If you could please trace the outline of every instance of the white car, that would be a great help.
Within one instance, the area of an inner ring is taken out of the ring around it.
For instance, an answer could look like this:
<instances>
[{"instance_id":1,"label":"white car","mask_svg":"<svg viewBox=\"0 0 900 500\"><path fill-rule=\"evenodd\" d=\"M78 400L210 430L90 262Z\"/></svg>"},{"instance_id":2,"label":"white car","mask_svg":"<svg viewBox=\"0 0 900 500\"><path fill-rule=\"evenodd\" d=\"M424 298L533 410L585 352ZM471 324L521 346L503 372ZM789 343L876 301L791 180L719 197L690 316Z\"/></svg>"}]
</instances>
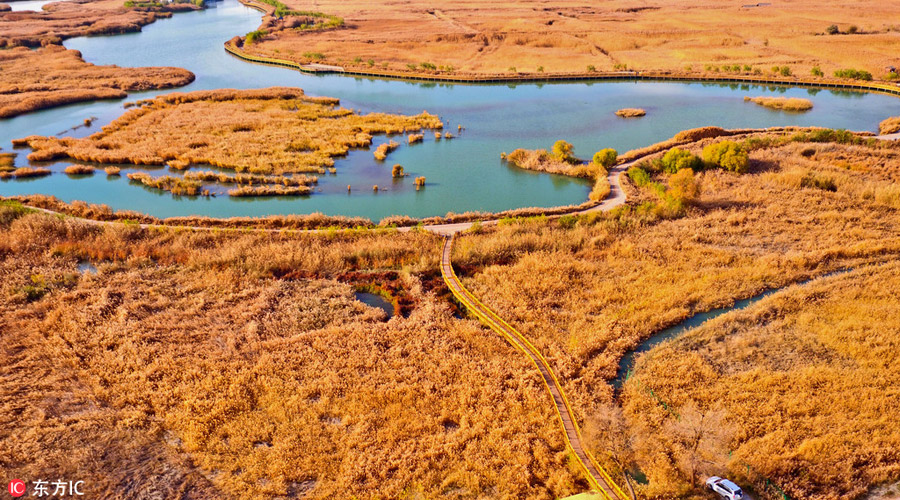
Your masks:
<instances>
[{"instance_id":1,"label":"white car","mask_svg":"<svg viewBox=\"0 0 900 500\"><path fill-rule=\"evenodd\" d=\"M729 480L714 476L706 479L706 484L708 488L717 494L722 498L728 500L743 500L745 497L740 487Z\"/></svg>"}]
</instances>

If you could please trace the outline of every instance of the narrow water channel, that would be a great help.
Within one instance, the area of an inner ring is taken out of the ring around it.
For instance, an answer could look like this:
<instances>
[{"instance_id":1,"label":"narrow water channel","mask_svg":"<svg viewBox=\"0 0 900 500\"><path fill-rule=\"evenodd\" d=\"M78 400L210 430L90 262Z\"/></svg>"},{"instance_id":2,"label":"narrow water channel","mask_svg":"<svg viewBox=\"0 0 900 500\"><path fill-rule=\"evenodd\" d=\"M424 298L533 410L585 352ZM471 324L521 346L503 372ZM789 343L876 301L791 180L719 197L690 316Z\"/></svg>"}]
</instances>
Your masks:
<instances>
[{"instance_id":1,"label":"narrow water channel","mask_svg":"<svg viewBox=\"0 0 900 500\"><path fill-rule=\"evenodd\" d=\"M382 310L387 314L387 318L389 319L394 316L395 312L394 306L389 300L382 296L374 293L366 292L359 292L355 292L355 299L371 307L374 307Z\"/></svg>"},{"instance_id":2,"label":"narrow water channel","mask_svg":"<svg viewBox=\"0 0 900 500\"><path fill-rule=\"evenodd\" d=\"M234 199L226 196L211 198L176 197L129 183L126 177L107 178L101 174L80 179L57 174L68 164L63 162L48 165L56 174L38 179L0 182L0 195L49 194L66 201L79 200L143 212L160 217L194 215L222 217L322 212L329 215L361 216L376 220L394 214L422 217L477 210L493 212L522 207L546 207L582 203L590 188L583 180L523 171L500 162L500 154L518 148L549 148L558 138L572 142L578 155L587 159L600 148L611 147L624 151L669 138L683 129L711 125L726 127L817 126L873 131L882 119L900 114L900 99L885 95L801 88L666 82L619 82L488 85L440 84L350 77L306 75L290 69L252 64L228 55L221 46L230 38L257 29L261 14L232 0L211 2L205 11L181 13L145 26L141 32L111 36L75 38L64 42L67 47L80 50L87 62L125 66L179 66L196 73L196 81L178 91L224 88L301 87L309 94L339 97L343 106L365 112L417 114L424 110L438 114L455 134L459 124L465 128L458 139L437 141L428 133L423 144L399 147L384 164L375 162L370 150L357 150L336 162L337 174L323 176L316 192L306 197ZM64 133L75 137L91 134L124 112L122 103L174 91L168 90L133 94L126 99L71 105L0 121L0 147L9 151L11 139L33 134L55 135L96 116L95 125ZM815 107L807 113L783 113L742 101L745 95L780 95L813 99ZM417 192L410 179L392 181L390 166L400 162L410 175L427 177L426 188ZM621 107L643 107L648 113L645 118L626 120L613 115ZM28 165L25 148L16 160L19 166ZM377 136L375 146L389 138ZM347 184L356 188L348 195ZM164 168L158 174L173 173Z\"/></svg>"},{"instance_id":3,"label":"narrow water channel","mask_svg":"<svg viewBox=\"0 0 900 500\"><path fill-rule=\"evenodd\" d=\"M792 286L803 286L813 281L849 272L853 269L847 269L834 272L802 282L788 285L780 288L770 289L752 297L736 301L733 306L725 308L719 308L696 314L686 319L680 323L656 332L642 342L634 349L628 352L619 362L616 376L612 383L613 387L617 390L621 388L629 376L629 372L634 369L636 359L639 355L648 351L662 343L677 338L711 320L724 314L745 309L774 294L782 291Z\"/></svg>"}]
</instances>

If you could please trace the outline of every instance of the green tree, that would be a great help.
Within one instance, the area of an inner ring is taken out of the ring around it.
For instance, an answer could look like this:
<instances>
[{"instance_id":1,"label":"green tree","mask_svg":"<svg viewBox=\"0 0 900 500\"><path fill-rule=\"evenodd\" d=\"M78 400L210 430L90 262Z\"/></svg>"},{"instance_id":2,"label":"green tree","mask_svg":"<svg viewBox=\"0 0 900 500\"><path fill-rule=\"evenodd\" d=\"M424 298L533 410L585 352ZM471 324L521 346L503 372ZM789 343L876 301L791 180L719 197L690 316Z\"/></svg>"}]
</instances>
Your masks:
<instances>
[{"instance_id":1,"label":"green tree","mask_svg":"<svg viewBox=\"0 0 900 500\"><path fill-rule=\"evenodd\" d=\"M826 32L830 35L835 35L840 33L838 26L833 24L834 25L831 25L826 28Z\"/></svg>"},{"instance_id":2,"label":"green tree","mask_svg":"<svg viewBox=\"0 0 900 500\"><path fill-rule=\"evenodd\" d=\"M552 147L552 153L554 157L559 160L571 163L576 160L573 155L574 148L572 144L563 140L557 140Z\"/></svg>"},{"instance_id":3,"label":"green tree","mask_svg":"<svg viewBox=\"0 0 900 500\"><path fill-rule=\"evenodd\" d=\"M704 162L711 166L715 166L720 167L726 170L738 173L746 173L749 167L749 158L748 154L740 145L733 141L722 141L705 147L702 154Z\"/></svg>"},{"instance_id":4,"label":"green tree","mask_svg":"<svg viewBox=\"0 0 900 500\"><path fill-rule=\"evenodd\" d=\"M677 148L672 148L664 155L661 161L662 169L667 173L673 174L683 169L688 168L694 170L699 170L703 167L700 158L688 151Z\"/></svg>"},{"instance_id":5,"label":"green tree","mask_svg":"<svg viewBox=\"0 0 900 500\"><path fill-rule=\"evenodd\" d=\"M617 150L610 148L606 148L601 150L594 154L593 159L593 163L597 165L603 166L604 168L608 168L612 166L616 163L617 157Z\"/></svg>"}]
</instances>

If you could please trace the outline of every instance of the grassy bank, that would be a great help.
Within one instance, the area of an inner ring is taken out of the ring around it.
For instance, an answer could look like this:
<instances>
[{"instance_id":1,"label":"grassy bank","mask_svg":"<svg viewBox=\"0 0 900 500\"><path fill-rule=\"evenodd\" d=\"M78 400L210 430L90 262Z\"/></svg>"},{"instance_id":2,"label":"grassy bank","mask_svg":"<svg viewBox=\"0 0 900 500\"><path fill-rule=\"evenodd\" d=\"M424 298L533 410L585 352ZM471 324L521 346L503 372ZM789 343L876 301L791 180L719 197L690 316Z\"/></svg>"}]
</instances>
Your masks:
<instances>
[{"instance_id":1,"label":"grassy bank","mask_svg":"<svg viewBox=\"0 0 900 500\"><path fill-rule=\"evenodd\" d=\"M660 171L627 186L629 206L607 213L564 218L554 223L540 220L504 223L495 228L484 227L458 241L454 258L468 289L530 339L545 354L561 376L577 413L588 421L607 416L613 393L606 381L614 378L620 357L652 333L702 311L725 306L765 290L867 263L896 259L900 252L897 228L897 144L811 142L812 135L787 135L775 140L747 139L743 144L749 152L749 172L741 174L718 169L702 169L693 174L700 188L695 199L682 211L670 211L666 198L681 185L675 182L676 175ZM650 483L640 487L640 494L649 496L682 494L691 489L690 470L681 466L679 453L647 449L628 459L646 473ZM753 465L779 484L790 483L795 471L786 455L758 455ZM817 468L824 484L864 483L870 485L878 480L849 478L846 469ZM629 416L625 421L631 441L652 443L653 430ZM759 436L774 447L791 448L782 435L774 431ZM797 483L792 496L804 497L817 494L811 483ZM606 437L597 441L597 457L607 457L604 451L618 445ZM705 146L722 140L708 139L685 149L701 157ZM801 179L809 173L824 182L796 182L799 170ZM622 470L613 459L600 458L611 470ZM691 382L679 372L668 372L673 379ZM839 397L839 390L821 397Z\"/></svg>"},{"instance_id":2,"label":"grassy bank","mask_svg":"<svg viewBox=\"0 0 900 500\"><path fill-rule=\"evenodd\" d=\"M301 494L308 498L423 495L440 496L541 498L565 496L583 489L578 475L567 468L565 449L539 388L540 381L519 361L509 356L507 344L472 321L453 319L449 307L424 290L419 277L437 268L437 238L424 234L345 233L316 236L156 231L129 226L97 227L0 205L0 273L4 298L0 310L6 371L0 371L4 390L24 397L5 400L0 419L4 428L20 429L17 435L2 434L11 474L26 477L83 473L84 458L93 457L85 493L102 498L122 493L123 481L145 493L167 497L189 489L193 498L275 498ZM380 276L392 271L408 293L410 315L382 322L382 313L355 300L352 286L335 279L348 274ZM97 264L97 274L79 274L75 265L82 259Z\"/></svg>"},{"instance_id":3,"label":"grassy bank","mask_svg":"<svg viewBox=\"0 0 900 500\"><path fill-rule=\"evenodd\" d=\"M99 132L83 139L32 136L15 142L35 149L28 157L34 161L67 158L106 164L169 165L181 168L194 164L206 164L254 175L281 175L287 173L324 173L326 168L334 166L334 157L345 156L351 148L369 147L373 134L400 133L428 128L439 129L442 125L437 117L426 113L416 116L402 116L377 113L362 116L336 106L336 99L306 97L299 88L269 88L243 91L226 90L202 91L183 94L177 93L142 102Z\"/></svg>"}]
</instances>

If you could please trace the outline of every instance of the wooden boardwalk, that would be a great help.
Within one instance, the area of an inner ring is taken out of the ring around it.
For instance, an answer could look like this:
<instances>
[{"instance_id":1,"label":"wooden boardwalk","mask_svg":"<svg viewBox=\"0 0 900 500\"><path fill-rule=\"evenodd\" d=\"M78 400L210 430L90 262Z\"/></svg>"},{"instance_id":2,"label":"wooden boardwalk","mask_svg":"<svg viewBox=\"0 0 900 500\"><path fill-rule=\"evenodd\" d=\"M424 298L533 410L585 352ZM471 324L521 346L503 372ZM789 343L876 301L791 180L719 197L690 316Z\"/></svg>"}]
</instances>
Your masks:
<instances>
[{"instance_id":1,"label":"wooden boardwalk","mask_svg":"<svg viewBox=\"0 0 900 500\"><path fill-rule=\"evenodd\" d=\"M455 236L445 237L442 251L441 270L444 280L457 300L492 329L505 337L508 342L530 359L542 377L545 386L551 397L568 446L584 473L591 487L600 493L606 500L629 500L629 498L602 467L597 462L584 446L582 435L570 404L558 379L549 364L539 351L521 334L481 302L464 287L454 272L451 262L452 246Z\"/></svg>"}]
</instances>

